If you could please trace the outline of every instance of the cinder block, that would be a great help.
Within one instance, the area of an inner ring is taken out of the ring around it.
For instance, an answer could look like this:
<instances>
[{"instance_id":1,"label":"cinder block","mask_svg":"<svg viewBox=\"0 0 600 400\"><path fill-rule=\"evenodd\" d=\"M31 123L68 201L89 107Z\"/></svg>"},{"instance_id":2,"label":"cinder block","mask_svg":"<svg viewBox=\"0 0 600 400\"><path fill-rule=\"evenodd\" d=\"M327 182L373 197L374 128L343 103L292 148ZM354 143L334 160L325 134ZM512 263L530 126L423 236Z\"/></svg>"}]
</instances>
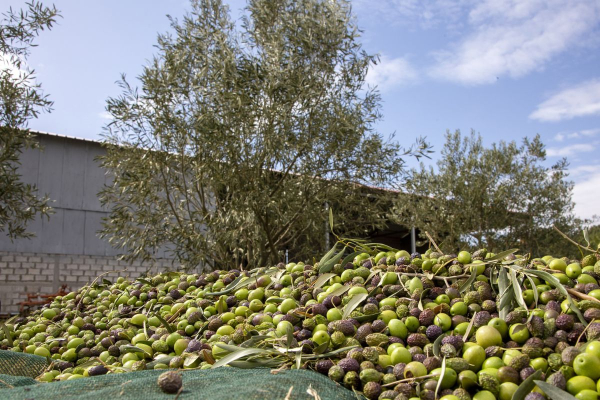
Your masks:
<instances>
[{"instance_id":1,"label":"cinder block","mask_svg":"<svg viewBox=\"0 0 600 400\"><path fill-rule=\"evenodd\" d=\"M21 275L21 280L24 281L33 281L34 279L34 275L30 275L29 274L25 275Z\"/></svg>"}]
</instances>

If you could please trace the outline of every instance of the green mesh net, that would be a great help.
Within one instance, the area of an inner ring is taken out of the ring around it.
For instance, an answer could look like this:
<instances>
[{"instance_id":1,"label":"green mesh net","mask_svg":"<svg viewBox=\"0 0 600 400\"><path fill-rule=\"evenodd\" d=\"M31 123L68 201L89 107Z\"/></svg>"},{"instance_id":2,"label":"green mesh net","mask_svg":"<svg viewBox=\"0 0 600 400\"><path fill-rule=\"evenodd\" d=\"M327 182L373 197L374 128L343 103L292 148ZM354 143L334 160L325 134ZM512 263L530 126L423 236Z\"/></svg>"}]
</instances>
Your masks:
<instances>
[{"instance_id":1,"label":"green mesh net","mask_svg":"<svg viewBox=\"0 0 600 400\"><path fill-rule=\"evenodd\" d=\"M238 400L283 399L296 400L334 399L347 400L362 398L324 376L315 372L306 370L291 370L274 373L269 369L241 369L225 367L209 370L181 370L183 390L177 399ZM106 375L59 382L45 383L36 382L32 377L39 375L47 366L45 358L25 354L6 351L0 351L0 399L58 399L62 400L73 399L115 399L174 399L176 395L163 394L157 384L157 378L164 371L154 370Z\"/></svg>"}]
</instances>

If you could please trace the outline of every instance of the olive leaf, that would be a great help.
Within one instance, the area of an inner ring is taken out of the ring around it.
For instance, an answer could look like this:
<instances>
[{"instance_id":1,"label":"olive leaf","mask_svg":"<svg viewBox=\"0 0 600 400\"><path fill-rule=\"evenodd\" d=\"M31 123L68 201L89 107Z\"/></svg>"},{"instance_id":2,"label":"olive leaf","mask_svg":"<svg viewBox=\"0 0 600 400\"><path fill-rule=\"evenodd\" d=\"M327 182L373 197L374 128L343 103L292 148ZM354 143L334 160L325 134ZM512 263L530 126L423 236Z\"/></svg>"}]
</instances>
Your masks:
<instances>
[{"instance_id":1,"label":"olive leaf","mask_svg":"<svg viewBox=\"0 0 600 400\"><path fill-rule=\"evenodd\" d=\"M336 355L340 353L346 352L354 348L361 347L358 345L353 345L333 350L333 351L321 354L323 350L318 352L314 350L315 354L313 355L303 355L303 359L307 360L323 358L327 358ZM327 341L321 345L315 349L315 350L324 345L328 345ZM324 349L327 349L328 346L324 346Z\"/></svg>"},{"instance_id":2,"label":"olive leaf","mask_svg":"<svg viewBox=\"0 0 600 400\"><path fill-rule=\"evenodd\" d=\"M325 352L327 349L329 345L329 342L324 342L313 349L314 356L315 355L319 355Z\"/></svg>"},{"instance_id":3,"label":"olive leaf","mask_svg":"<svg viewBox=\"0 0 600 400\"><path fill-rule=\"evenodd\" d=\"M343 309L343 319L345 319L349 317L352 312L356 309L360 303L366 299L368 295L365 293L359 293L354 295L353 295L346 305Z\"/></svg>"},{"instance_id":4,"label":"olive leaf","mask_svg":"<svg viewBox=\"0 0 600 400\"><path fill-rule=\"evenodd\" d=\"M244 348L248 348L261 341L267 339L271 339L272 337L271 336L263 335L255 335L241 344L240 347ZM217 346L221 346L221 344L217 344Z\"/></svg>"},{"instance_id":5,"label":"olive leaf","mask_svg":"<svg viewBox=\"0 0 600 400\"><path fill-rule=\"evenodd\" d=\"M361 316L352 317L352 319L362 323L362 322L366 322L373 321L377 319L379 315L378 313L372 313L374 314L370 314Z\"/></svg>"},{"instance_id":6,"label":"olive leaf","mask_svg":"<svg viewBox=\"0 0 600 400\"><path fill-rule=\"evenodd\" d=\"M229 352L235 352L244 349L242 346L229 345L224 343L216 343L216 346L220 348Z\"/></svg>"},{"instance_id":7,"label":"olive leaf","mask_svg":"<svg viewBox=\"0 0 600 400\"><path fill-rule=\"evenodd\" d=\"M517 303L526 310L528 308L523 297L521 286L516 275L515 269L509 268L510 279L511 279L513 289Z\"/></svg>"},{"instance_id":8,"label":"olive leaf","mask_svg":"<svg viewBox=\"0 0 600 400\"><path fill-rule=\"evenodd\" d=\"M508 296L509 290L508 290L510 283L507 270L503 267L500 267L498 274L498 291L500 294L500 301L498 306L499 314L500 318L505 319L510 311L510 305L512 301L512 297ZM512 291L509 292L512 294Z\"/></svg>"},{"instance_id":9,"label":"olive leaf","mask_svg":"<svg viewBox=\"0 0 600 400\"><path fill-rule=\"evenodd\" d=\"M137 278L136 280L142 283L146 284L150 286L152 286L152 283L149 281L145 279L141 278Z\"/></svg>"},{"instance_id":10,"label":"olive leaf","mask_svg":"<svg viewBox=\"0 0 600 400\"><path fill-rule=\"evenodd\" d=\"M289 349L297 345L297 342L293 335L293 331L294 331L293 327L291 325L287 325L286 334L286 348Z\"/></svg>"},{"instance_id":11,"label":"olive leaf","mask_svg":"<svg viewBox=\"0 0 600 400\"><path fill-rule=\"evenodd\" d=\"M229 365L236 368L245 369L268 368L277 368L281 366L281 361L276 359L266 358L257 358L250 361L240 361L238 360L230 362Z\"/></svg>"},{"instance_id":12,"label":"olive leaf","mask_svg":"<svg viewBox=\"0 0 600 400\"><path fill-rule=\"evenodd\" d=\"M331 271L334 267L338 260L342 257L345 252L347 248L348 247L344 247L342 250L333 257L327 261L323 263L319 263L319 273L326 273Z\"/></svg>"},{"instance_id":13,"label":"olive leaf","mask_svg":"<svg viewBox=\"0 0 600 400\"><path fill-rule=\"evenodd\" d=\"M327 273L320 275L318 279L314 282L313 287L314 288L320 288L330 279L335 276L336 276L336 274L330 273Z\"/></svg>"},{"instance_id":14,"label":"olive leaf","mask_svg":"<svg viewBox=\"0 0 600 400\"><path fill-rule=\"evenodd\" d=\"M443 338L447 336L446 334L441 334L443 335L438 336L434 342L433 347L433 354L437 357L441 356L440 355L440 351Z\"/></svg>"},{"instance_id":15,"label":"olive leaf","mask_svg":"<svg viewBox=\"0 0 600 400\"><path fill-rule=\"evenodd\" d=\"M175 332L175 329L158 313L154 314L164 327L166 328L169 333L171 333Z\"/></svg>"},{"instance_id":16,"label":"olive leaf","mask_svg":"<svg viewBox=\"0 0 600 400\"><path fill-rule=\"evenodd\" d=\"M245 348L247 349L240 350L229 354L225 356L218 361L214 364L213 364L211 368L218 368L227 365L232 362L251 355L260 354L271 354L267 350L255 348Z\"/></svg>"},{"instance_id":17,"label":"olive leaf","mask_svg":"<svg viewBox=\"0 0 600 400\"><path fill-rule=\"evenodd\" d=\"M470 322L467 328L463 337L463 342L467 342L468 338L469 338L470 332L473 326L477 312L475 312L472 317Z\"/></svg>"},{"instance_id":18,"label":"olive leaf","mask_svg":"<svg viewBox=\"0 0 600 400\"><path fill-rule=\"evenodd\" d=\"M577 398L567 392L562 390L555 386L543 381L539 380L534 380L535 384L552 400L577 400Z\"/></svg>"},{"instance_id":19,"label":"olive leaf","mask_svg":"<svg viewBox=\"0 0 600 400\"><path fill-rule=\"evenodd\" d=\"M160 364L164 364L168 365L172 359L176 357L177 356L160 355L162 356L153 360L153 361L146 364L147 369L153 369L155 365Z\"/></svg>"},{"instance_id":20,"label":"olive leaf","mask_svg":"<svg viewBox=\"0 0 600 400\"><path fill-rule=\"evenodd\" d=\"M7 341L9 346L13 346L13 341L9 328L4 323L0 323L2 329L4 333L4 337Z\"/></svg>"},{"instance_id":21,"label":"olive leaf","mask_svg":"<svg viewBox=\"0 0 600 400\"><path fill-rule=\"evenodd\" d=\"M444 357L442 361L441 367L441 371L440 376L437 383L435 391L435 398L438 398L438 394L439 390L441 387L442 382L445 375L446 367L446 357Z\"/></svg>"},{"instance_id":22,"label":"olive leaf","mask_svg":"<svg viewBox=\"0 0 600 400\"><path fill-rule=\"evenodd\" d=\"M330 296L340 296L342 295L352 288L353 287L349 285L345 285L335 290L330 293Z\"/></svg>"},{"instance_id":23,"label":"olive leaf","mask_svg":"<svg viewBox=\"0 0 600 400\"><path fill-rule=\"evenodd\" d=\"M332 258L335 253L337 249L338 243L336 242L332 248L323 256L319 262L319 265L321 265L328 261Z\"/></svg>"},{"instance_id":24,"label":"olive leaf","mask_svg":"<svg viewBox=\"0 0 600 400\"><path fill-rule=\"evenodd\" d=\"M353 260L354 258L360 254L362 254L362 252L358 251L356 251L349 254L342 260L340 264L343 266L344 266L349 262Z\"/></svg>"},{"instance_id":25,"label":"olive leaf","mask_svg":"<svg viewBox=\"0 0 600 400\"><path fill-rule=\"evenodd\" d=\"M569 302L570 306L573 311L578 317L581 323L587 326L587 322L584 318L576 304L565 288L556 277L545 271L535 270L531 270L527 269L525 273L533 275L545 280L549 284L559 290L562 295L566 297Z\"/></svg>"},{"instance_id":26,"label":"olive leaf","mask_svg":"<svg viewBox=\"0 0 600 400\"><path fill-rule=\"evenodd\" d=\"M200 357L199 355L193 354L188 356L187 356L184 361L183 366L188 368L194 364Z\"/></svg>"},{"instance_id":27,"label":"olive leaf","mask_svg":"<svg viewBox=\"0 0 600 400\"><path fill-rule=\"evenodd\" d=\"M477 275L477 268L471 267L471 275L458 289L460 293L462 293L471 287L471 286L476 279ZM475 266L478 264L474 264Z\"/></svg>"},{"instance_id":28,"label":"olive leaf","mask_svg":"<svg viewBox=\"0 0 600 400\"><path fill-rule=\"evenodd\" d=\"M274 303L278 304L283 302L285 299L279 297L271 296L264 302L267 303Z\"/></svg>"},{"instance_id":29,"label":"olive leaf","mask_svg":"<svg viewBox=\"0 0 600 400\"><path fill-rule=\"evenodd\" d=\"M502 260L506 257L515 253L519 251L519 249L518 248L514 248L512 249L506 250L496 254L493 256L483 261L486 263Z\"/></svg>"},{"instance_id":30,"label":"olive leaf","mask_svg":"<svg viewBox=\"0 0 600 400\"><path fill-rule=\"evenodd\" d=\"M587 247L590 247L591 242L590 241L589 232L588 228L584 228L583 231L583 235L585 240L587 244Z\"/></svg>"},{"instance_id":31,"label":"olive leaf","mask_svg":"<svg viewBox=\"0 0 600 400\"><path fill-rule=\"evenodd\" d=\"M528 394L532 391L536 384L534 381L539 379L542 375L542 370L537 370L520 384L518 388L512 396L511 400L524 400L527 394Z\"/></svg>"},{"instance_id":32,"label":"olive leaf","mask_svg":"<svg viewBox=\"0 0 600 400\"><path fill-rule=\"evenodd\" d=\"M148 356L149 357L151 357L151 354L150 354L144 350L136 346L132 345L124 345L119 347L120 352L123 353L142 353Z\"/></svg>"},{"instance_id":33,"label":"olive leaf","mask_svg":"<svg viewBox=\"0 0 600 400\"><path fill-rule=\"evenodd\" d=\"M227 310L227 304L225 299L222 295L222 298L221 296L217 302L216 301L215 307L218 313L221 314Z\"/></svg>"},{"instance_id":34,"label":"olive leaf","mask_svg":"<svg viewBox=\"0 0 600 400\"><path fill-rule=\"evenodd\" d=\"M529 281L530 282L534 297L534 302L536 307L537 307L539 298L539 293L536 285L531 276L527 275L526 276Z\"/></svg>"}]
</instances>

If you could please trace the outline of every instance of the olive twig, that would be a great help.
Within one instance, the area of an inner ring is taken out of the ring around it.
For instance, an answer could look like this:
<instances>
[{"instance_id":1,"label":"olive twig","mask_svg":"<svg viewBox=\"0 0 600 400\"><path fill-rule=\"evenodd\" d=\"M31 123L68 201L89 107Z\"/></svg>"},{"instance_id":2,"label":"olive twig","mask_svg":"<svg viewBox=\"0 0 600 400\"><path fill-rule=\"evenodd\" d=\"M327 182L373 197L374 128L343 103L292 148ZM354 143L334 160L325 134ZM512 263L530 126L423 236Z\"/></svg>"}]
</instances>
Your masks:
<instances>
[{"instance_id":1,"label":"olive twig","mask_svg":"<svg viewBox=\"0 0 600 400\"><path fill-rule=\"evenodd\" d=\"M425 233L428 238L433 245L439 253L443 253L437 245L436 243L427 231Z\"/></svg>"},{"instance_id":2,"label":"olive twig","mask_svg":"<svg viewBox=\"0 0 600 400\"><path fill-rule=\"evenodd\" d=\"M425 375L417 377L407 378L402 380L394 381L380 386L385 387L387 387L394 386L400 383L409 382L416 380L425 379L434 377L438 376L439 378L439 375L435 374L428 374L430 375Z\"/></svg>"},{"instance_id":3,"label":"olive twig","mask_svg":"<svg viewBox=\"0 0 600 400\"><path fill-rule=\"evenodd\" d=\"M595 320L590 321L582 332L579 336L575 344L576 347L578 343L579 343L581 339L593 322L595 322L600 321L597 319L593 319Z\"/></svg>"},{"instance_id":4,"label":"olive twig","mask_svg":"<svg viewBox=\"0 0 600 400\"><path fill-rule=\"evenodd\" d=\"M566 288L567 292L571 295L577 297L581 299L588 300L596 302L600 302L600 300L599 300L594 297L590 296L590 295L578 292L575 290L574 289Z\"/></svg>"}]
</instances>

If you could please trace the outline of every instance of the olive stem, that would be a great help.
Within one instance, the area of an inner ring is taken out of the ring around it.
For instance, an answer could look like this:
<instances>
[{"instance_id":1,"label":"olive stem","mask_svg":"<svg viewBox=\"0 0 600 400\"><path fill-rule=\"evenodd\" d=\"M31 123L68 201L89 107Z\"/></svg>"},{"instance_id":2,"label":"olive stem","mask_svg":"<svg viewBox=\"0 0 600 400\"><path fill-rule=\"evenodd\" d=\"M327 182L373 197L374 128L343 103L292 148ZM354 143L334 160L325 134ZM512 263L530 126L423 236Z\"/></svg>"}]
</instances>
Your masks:
<instances>
[{"instance_id":1,"label":"olive stem","mask_svg":"<svg viewBox=\"0 0 600 400\"><path fill-rule=\"evenodd\" d=\"M577 345L580 341L583 336L591 325L592 322L595 322L599 320L595 319L591 321L588 324L579 336L577 340L575 345Z\"/></svg>"},{"instance_id":2,"label":"olive stem","mask_svg":"<svg viewBox=\"0 0 600 400\"><path fill-rule=\"evenodd\" d=\"M470 275L464 274L462 275L450 276L446 277L438 276L433 276L432 279L445 281L448 279L459 279L467 277L471 276ZM413 277L426 277L428 276L424 274L412 273L403 273L401 274L406 276Z\"/></svg>"},{"instance_id":3,"label":"olive stem","mask_svg":"<svg viewBox=\"0 0 600 400\"><path fill-rule=\"evenodd\" d=\"M430 241L434 246L438 252L444 254L437 245L436 243L427 231L425 233L428 238Z\"/></svg>"},{"instance_id":4,"label":"olive stem","mask_svg":"<svg viewBox=\"0 0 600 400\"><path fill-rule=\"evenodd\" d=\"M417 377L407 378L402 380L394 381L396 382L391 382L387 384L381 385L383 387L387 387L395 385L399 383L400 383L417 380L418 379L425 379L434 377L438 376L439 378L439 375L435 374L428 374L430 375L426 375Z\"/></svg>"},{"instance_id":5,"label":"olive stem","mask_svg":"<svg viewBox=\"0 0 600 400\"><path fill-rule=\"evenodd\" d=\"M593 301L598 302L600 302L600 300L586 294L581 293L573 289L567 288L566 287L567 292L573 296L577 297L581 299Z\"/></svg>"},{"instance_id":6,"label":"olive stem","mask_svg":"<svg viewBox=\"0 0 600 400\"><path fill-rule=\"evenodd\" d=\"M595 252L595 250L589 247L583 246L576 242L570 238L556 227L557 226L553 225L553 228L562 236L573 244L582 249L589 251L593 253Z\"/></svg>"}]
</instances>

